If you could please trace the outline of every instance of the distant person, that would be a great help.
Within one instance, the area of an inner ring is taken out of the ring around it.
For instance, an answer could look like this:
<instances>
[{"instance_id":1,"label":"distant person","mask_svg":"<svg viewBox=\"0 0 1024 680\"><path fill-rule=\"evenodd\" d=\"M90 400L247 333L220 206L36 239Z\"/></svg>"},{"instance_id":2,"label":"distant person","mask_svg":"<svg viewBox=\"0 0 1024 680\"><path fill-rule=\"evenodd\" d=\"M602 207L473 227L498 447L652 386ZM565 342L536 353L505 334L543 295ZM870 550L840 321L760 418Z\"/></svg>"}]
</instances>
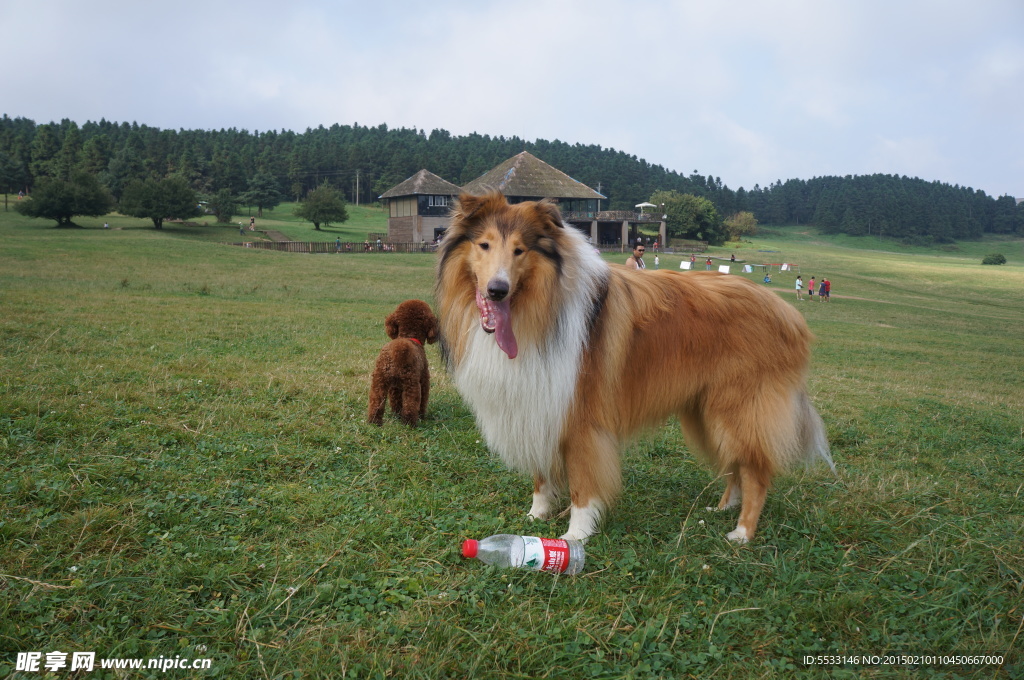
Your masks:
<instances>
[{"instance_id":1,"label":"distant person","mask_svg":"<svg viewBox=\"0 0 1024 680\"><path fill-rule=\"evenodd\" d=\"M826 285L827 280L824 276L819 285L819 303L825 299L826 295L827 286Z\"/></svg>"},{"instance_id":2,"label":"distant person","mask_svg":"<svg viewBox=\"0 0 1024 680\"><path fill-rule=\"evenodd\" d=\"M659 268L660 261L658 256L657 253L654 259L654 264L655 270L658 270Z\"/></svg>"},{"instance_id":3,"label":"distant person","mask_svg":"<svg viewBox=\"0 0 1024 680\"><path fill-rule=\"evenodd\" d=\"M255 218L253 215L250 219L250 223L249 228L250 232L255 230Z\"/></svg>"},{"instance_id":4,"label":"distant person","mask_svg":"<svg viewBox=\"0 0 1024 680\"><path fill-rule=\"evenodd\" d=\"M103 226L104 229L109 229L109 223L105 222Z\"/></svg>"},{"instance_id":5,"label":"distant person","mask_svg":"<svg viewBox=\"0 0 1024 680\"><path fill-rule=\"evenodd\" d=\"M796 296L799 301L803 301L803 291L802 293L803 285L803 281L801 276L797 276L795 283Z\"/></svg>"},{"instance_id":6,"label":"distant person","mask_svg":"<svg viewBox=\"0 0 1024 680\"><path fill-rule=\"evenodd\" d=\"M336 238L336 252L341 252L341 244L340 237Z\"/></svg>"},{"instance_id":7,"label":"distant person","mask_svg":"<svg viewBox=\"0 0 1024 680\"><path fill-rule=\"evenodd\" d=\"M826 278L824 278L822 282L823 286L824 293L823 294L826 302L830 302L831 281Z\"/></svg>"},{"instance_id":8,"label":"distant person","mask_svg":"<svg viewBox=\"0 0 1024 680\"><path fill-rule=\"evenodd\" d=\"M812 301L815 293L815 287L816 283L814 275L809 279L808 292L808 296Z\"/></svg>"},{"instance_id":9,"label":"distant person","mask_svg":"<svg viewBox=\"0 0 1024 680\"><path fill-rule=\"evenodd\" d=\"M766 273L763 280L763 283L767 285L771 283L771 278L770 273Z\"/></svg>"},{"instance_id":10,"label":"distant person","mask_svg":"<svg viewBox=\"0 0 1024 680\"><path fill-rule=\"evenodd\" d=\"M734 263L736 261L735 254L731 254L731 256L730 261Z\"/></svg>"},{"instance_id":11,"label":"distant person","mask_svg":"<svg viewBox=\"0 0 1024 680\"><path fill-rule=\"evenodd\" d=\"M626 266L636 270L644 270L646 267L643 258L646 248L638 241L634 247L632 255L627 259Z\"/></svg>"},{"instance_id":12,"label":"distant person","mask_svg":"<svg viewBox=\"0 0 1024 680\"><path fill-rule=\"evenodd\" d=\"M709 256L706 261L706 270L710 271L712 268L712 260L710 256Z\"/></svg>"}]
</instances>

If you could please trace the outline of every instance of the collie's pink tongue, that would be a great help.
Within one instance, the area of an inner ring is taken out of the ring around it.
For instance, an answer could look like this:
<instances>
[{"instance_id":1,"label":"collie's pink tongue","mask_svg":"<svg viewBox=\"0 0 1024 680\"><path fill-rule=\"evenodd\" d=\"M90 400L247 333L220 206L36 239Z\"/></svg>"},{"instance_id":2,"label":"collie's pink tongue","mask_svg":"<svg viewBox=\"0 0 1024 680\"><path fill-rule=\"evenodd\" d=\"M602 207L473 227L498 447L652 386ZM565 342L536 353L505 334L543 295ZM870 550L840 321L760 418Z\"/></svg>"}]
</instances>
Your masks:
<instances>
[{"instance_id":1,"label":"collie's pink tongue","mask_svg":"<svg viewBox=\"0 0 1024 680\"><path fill-rule=\"evenodd\" d=\"M518 345L512 329L510 314L510 303L508 298L498 302L490 300L477 291L476 296L476 301L481 317L481 326L485 332L494 333L496 341L499 347L510 359L514 359L518 353Z\"/></svg>"}]
</instances>

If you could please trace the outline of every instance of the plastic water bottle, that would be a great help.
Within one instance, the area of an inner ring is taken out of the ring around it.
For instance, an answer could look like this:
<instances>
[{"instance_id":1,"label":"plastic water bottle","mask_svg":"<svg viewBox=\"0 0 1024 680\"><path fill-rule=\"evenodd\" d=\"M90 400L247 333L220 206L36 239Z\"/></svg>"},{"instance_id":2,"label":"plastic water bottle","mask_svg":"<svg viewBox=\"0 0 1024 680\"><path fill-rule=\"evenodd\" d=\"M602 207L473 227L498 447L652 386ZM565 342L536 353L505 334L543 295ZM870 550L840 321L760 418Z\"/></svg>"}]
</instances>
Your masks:
<instances>
[{"instance_id":1,"label":"plastic water bottle","mask_svg":"<svg viewBox=\"0 0 1024 680\"><path fill-rule=\"evenodd\" d=\"M574 540L537 538L539 537L499 534L480 540L467 539L462 546L462 555L466 558L476 558L488 564L504 568L527 568L571 575L580 573L583 569L585 561L585 552L582 542Z\"/></svg>"}]
</instances>

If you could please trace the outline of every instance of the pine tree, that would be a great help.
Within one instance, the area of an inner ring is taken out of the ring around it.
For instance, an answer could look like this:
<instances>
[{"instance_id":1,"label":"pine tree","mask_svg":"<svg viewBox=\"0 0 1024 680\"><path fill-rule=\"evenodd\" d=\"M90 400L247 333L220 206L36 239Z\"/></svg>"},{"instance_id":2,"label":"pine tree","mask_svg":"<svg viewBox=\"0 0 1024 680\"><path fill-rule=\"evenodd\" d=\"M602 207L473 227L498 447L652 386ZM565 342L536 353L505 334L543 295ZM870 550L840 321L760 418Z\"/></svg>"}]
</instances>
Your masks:
<instances>
[{"instance_id":1,"label":"pine tree","mask_svg":"<svg viewBox=\"0 0 1024 680\"><path fill-rule=\"evenodd\" d=\"M257 207L257 216L262 218L264 208L271 210L281 203L282 195L279 189L278 182L274 176L265 170L261 170L248 181L248 189L240 198L245 204Z\"/></svg>"},{"instance_id":2,"label":"pine tree","mask_svg":"<svg viewBox=\"0 0 1024 680\"><path fill-rule=\"evenodd\" d=\"M30 151L31 157L29 168L34 180L54 176L54 159L59 152L61 147L56 131L57 127L53 124L38 126L32 142Z\"/></svg>"}]
</instances>

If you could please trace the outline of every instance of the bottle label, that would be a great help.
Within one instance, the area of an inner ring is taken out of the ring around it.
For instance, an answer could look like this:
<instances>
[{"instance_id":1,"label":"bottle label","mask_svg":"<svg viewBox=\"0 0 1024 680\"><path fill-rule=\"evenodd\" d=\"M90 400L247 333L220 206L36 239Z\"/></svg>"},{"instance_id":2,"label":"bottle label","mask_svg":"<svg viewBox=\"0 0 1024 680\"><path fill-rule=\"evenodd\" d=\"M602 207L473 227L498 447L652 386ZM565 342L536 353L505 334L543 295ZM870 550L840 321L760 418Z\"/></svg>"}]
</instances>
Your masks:
<instances>
[{"instance_id":1,"label":"bottle label","mask_svg":"<svg viewBox=\"0 0 1024 680\"><path fill-rule=\"evenodd\" d=\"M523 566L543 571L550 571L560 573L565 571L569 562L569 547L567 541L560 539L544 539L535 537L523 536L525 550Z\"/></svg>"}]
</instances>

